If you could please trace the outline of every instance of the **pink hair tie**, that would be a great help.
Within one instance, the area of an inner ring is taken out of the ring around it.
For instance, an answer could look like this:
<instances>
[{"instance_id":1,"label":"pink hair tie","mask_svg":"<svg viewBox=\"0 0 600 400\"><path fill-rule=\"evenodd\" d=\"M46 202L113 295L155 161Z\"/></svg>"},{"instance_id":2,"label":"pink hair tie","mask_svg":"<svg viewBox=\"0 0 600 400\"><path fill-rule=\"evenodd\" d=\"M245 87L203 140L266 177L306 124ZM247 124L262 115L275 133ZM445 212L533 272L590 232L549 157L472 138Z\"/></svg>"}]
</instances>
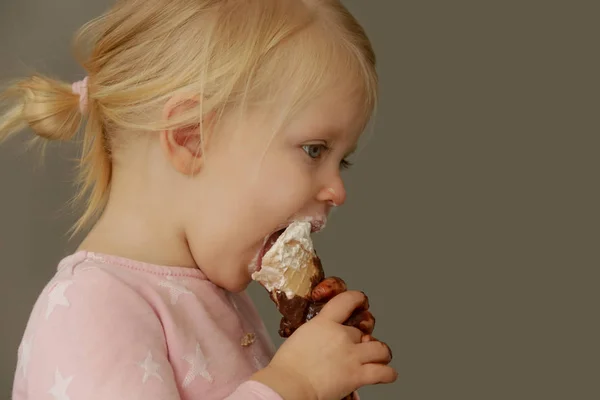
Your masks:
<instances>
[{"instance_id":1,"label":"pink hair tie","mask_svg":"<svg viewBox=\"0 0 600 400\"><path fill-rule=\"evenodd\" d=\"M72 92L79 95L80 99L79 100L79 108L82 114L87 111L88 99L88 77L86 76L83 80L76 82L72 83Z\"/></svg>"}]
</instances>

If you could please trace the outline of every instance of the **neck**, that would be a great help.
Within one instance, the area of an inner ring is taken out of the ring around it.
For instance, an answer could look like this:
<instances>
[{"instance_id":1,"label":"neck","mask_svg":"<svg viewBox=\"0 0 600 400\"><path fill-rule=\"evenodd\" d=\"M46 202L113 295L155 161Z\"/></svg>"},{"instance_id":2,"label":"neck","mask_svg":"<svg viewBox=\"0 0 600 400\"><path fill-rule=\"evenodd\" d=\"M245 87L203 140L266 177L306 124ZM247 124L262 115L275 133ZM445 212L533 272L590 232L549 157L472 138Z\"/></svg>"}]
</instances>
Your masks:
<instances>
[{"instance_id":1,"label":"neck","mask_svg":"<svg viewBox=\"0 0 600 400\"><path fill-rule=\"evenodd\" d=\"M153 264L197 268L188 245L183 227L178 223L179 215L169 195L174 190L171 186L173 179L161 172L155 163L149 164L145 158L135 159L130 158L128 168L122 170L118 169L113 170L109 201L100 218L77 249L122 257Z\"/></svg>"},{"instance_id":2,"label":"neck","mask_svg":"<svg viewBox=\"0 0 600 400\"><path fill-rule=\"evenodd\" d=\"M140 210L111 207L107 207L102 216L82 242L78 249L93 252L112 255L152 264L198 268L192 257L183 232L179 232L155 216L144 215Z\"/></svg>"}]
</instances>

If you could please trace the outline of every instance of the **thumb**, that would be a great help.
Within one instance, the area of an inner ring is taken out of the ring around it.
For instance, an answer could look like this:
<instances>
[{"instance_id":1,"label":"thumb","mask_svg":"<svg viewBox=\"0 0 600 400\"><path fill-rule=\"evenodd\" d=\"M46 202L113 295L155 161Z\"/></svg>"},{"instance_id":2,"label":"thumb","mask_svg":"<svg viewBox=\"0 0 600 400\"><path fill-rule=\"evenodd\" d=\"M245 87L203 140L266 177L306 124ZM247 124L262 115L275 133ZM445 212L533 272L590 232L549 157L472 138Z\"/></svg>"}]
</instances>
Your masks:
<instances>
[{"instance_id":1,"label":"thumb","mask_svg":"<svg viewBox=\"0 0 600 400\"><path fill-rule=\"evenodd\" d=\"M321 311L315 318L326 319L342 324L351 316L355 309L365 306L368 302L367 298L364 293L357 291L347 291L342 293L341 293L334 297L326 303Z\"/></svg>"}]
</instances>

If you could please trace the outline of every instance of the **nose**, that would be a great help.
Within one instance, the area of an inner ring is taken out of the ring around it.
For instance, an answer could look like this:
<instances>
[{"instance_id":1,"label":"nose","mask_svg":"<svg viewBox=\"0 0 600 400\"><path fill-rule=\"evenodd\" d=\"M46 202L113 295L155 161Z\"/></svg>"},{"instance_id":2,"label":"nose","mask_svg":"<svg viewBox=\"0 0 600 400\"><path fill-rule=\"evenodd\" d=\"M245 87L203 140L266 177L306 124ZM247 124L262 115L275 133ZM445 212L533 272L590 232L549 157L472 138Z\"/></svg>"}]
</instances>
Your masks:
<instances>
[{"instance_id":1,"label":"nose","mask_svg":"<svg viewBox=\"0 0 600 400\"><path fill-rule=\"evenodd\" d=\"M336 207L343 205L346 200L346 190L342 180L338 175L335 180L331 181L323 187L319 193L318 198L319 201L328 203L328 205Z\"/></svg>"}]
</instances>

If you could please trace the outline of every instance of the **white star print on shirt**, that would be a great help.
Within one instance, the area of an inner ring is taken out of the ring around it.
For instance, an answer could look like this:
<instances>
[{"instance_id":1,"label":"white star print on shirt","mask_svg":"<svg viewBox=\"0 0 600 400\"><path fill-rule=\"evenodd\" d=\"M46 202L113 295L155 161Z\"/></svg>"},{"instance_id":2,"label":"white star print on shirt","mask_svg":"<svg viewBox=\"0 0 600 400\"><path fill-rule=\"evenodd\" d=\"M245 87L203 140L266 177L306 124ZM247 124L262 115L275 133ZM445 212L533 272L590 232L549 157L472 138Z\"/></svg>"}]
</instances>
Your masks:
<instances>
[{"instance_id":1,"label":"white star print on shirt","mask_svg":"<svg viewBox=\"0 0 600 400\"><path fill-rule=\"evenodd\" d=\"M176 304L178 300L180 295L185 294L192 294L192 292L190 291L172 277L171 276L167 276L165 281L160 281L159 286L163 287L168 288L171 298L171 304L174 305Z\"/></svg>"},{"instance_id":2,"label":"white star print on shirt","mask_svg":"<svg viewBox=\"0 0 600 400\"><path fill-rule=\"evenodd\" d=\"M47 320L50 315L54 310L57 305L68 307L71 305L68 300L65 296L65 291L74 281L63 281L57 283L51 290L48 295L48 302L45 316Z\"/></svg>"},{"instance_id":3,"label":"white star print on shirt","mask_svg":"<svg viewBox=\"0 0 600 400\"><path fill-rule=\"evenodd\" d=\"M253 358L253 362L254 366L257 371L263 369L265 366L261 361L258 356L254 355Z\"/></svg>"},{"instance_id":4,"label":"white star print on shirt","mask_svg":"<svg viewBox=\"0 0 600 400\"><path fill-rule=\"evenodd\" d=\"M186 387L199 375L209 382L213 383L213 378L211 374L207 371L207 361L201 349L199 344L197 342L195 350L195 354L187 355L182 358L190 364L190 368L185 378L183 383L183 387Z\"/></svg>"},{"instance_id":5,"label":"white star print on shirt","mask_svg":"<svg viewBox=\"0 0 600 400\"><path fill-rule=\"evenodd\" d=\"M19 366L18 368L22 370L24 379L26 377L27 369L30 360L33 337L30 337L28 340L24 339L21 345L21 353L19 359Z\"/></svg>"},{"instance_id":6,"label":"white star print on shirt","mask_svg":"<svg viewBox=\"0 0 600 400\"><path fill-rule=\"evenodd\" d=\"M160 365L154 361L153 362L151 351L149 351L144 361L138 364L138 365L144 369L144 375L141 382L146 383L149 377L156 376L162 383L163 379L158 372Z\"/></svg>"},{"instance_id":7,"label":"white star print on shirt","mask_svg":"<svg viewBox=\"0 0 600 400\"><path fill-rule=\"evenodd\" d=\"M53 395L55 400L70 400L70 397L66 394L67 389L73 378L73 376L67 378L63 378L60 372L56 368L55 375L55 379L54 386L47 392Z\"/></svg>"}]
</instances>

